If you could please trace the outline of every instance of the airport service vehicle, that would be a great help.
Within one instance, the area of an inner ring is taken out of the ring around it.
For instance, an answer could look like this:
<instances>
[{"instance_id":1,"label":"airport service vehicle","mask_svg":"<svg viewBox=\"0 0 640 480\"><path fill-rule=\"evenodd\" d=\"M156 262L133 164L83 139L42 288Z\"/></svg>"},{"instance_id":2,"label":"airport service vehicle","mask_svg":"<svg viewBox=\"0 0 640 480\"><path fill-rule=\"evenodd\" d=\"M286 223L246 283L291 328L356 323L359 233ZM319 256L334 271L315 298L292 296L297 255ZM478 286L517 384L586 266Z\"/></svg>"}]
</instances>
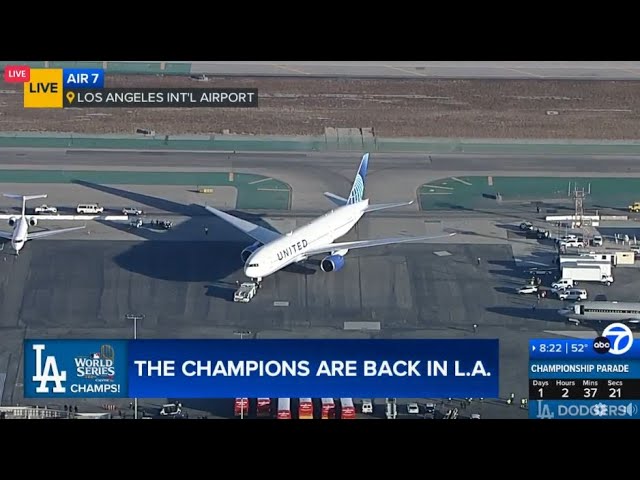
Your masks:
<instances>
[{"instance_id":1,"label":"airport service vehicle","mask_svg":"<svg viewBox=\"0 0 640 480\"><path fill-rule=\"evenodd\" d=\"M370 399L363 399L362 402L361 412L364 414L372 414L373 412L373 401Z\"/></svg>"},{"instance_id":2,"label":"airport service vehicle","mask_svg":"<svg viewBox=\"0 0 640 480\"><path fill-rule=\"evenodd\" d=\"M520 224L519 228L524 231L530 231L534 229L533 225L531 222L525 221Z\"/></svg>"},{"instance_id":3,"label":"airport service vehicle","mask_svg":"<svg viewBox=\"0 0 640 480\"><path fill-rule=\"evenodd\" d=\"M564 279L571 279L574 283L578 281L598 282L608 286L615 280L612 275L607 273L599 266L594 266L564 266L562 269L562 274Z\"/></svg>"},{"instance_id":4,"label":"airport service vehicle","mask_svg":"<svg viewBox=\"0 0 640 480\"><path fill-rule=\"evenodd\" d=\"M122 214L125 215L132 215L137 216L142 215L144 214L143 210L133 207L126 207L122 209Z\"/></svg>"},{"instance_id":5,"label":"airport service vehicle","mask_svg":"<svg viewBox=\"0 0 640 480\"><path fill-rule=\"evenodd\" d=\"M355 249L419 241L452 236L456 233L431 237L403 237L333 243L339 238L348 233L366 213L404 206L411 205L413 201L389 204L370 204L368 199L363 198L369 159L368 153L363 156L348 198L344 198L326 191L325 196L335 204L337 208L288 233L283 234L236 217L206 205L206 210L243 232L255 241L241 252L245 275L258 283L268 276L292 264L302 262L314 256L325 255L320 262L320 269L324 272L338 272L345 266L345 256L350 250Z\"/></svg>"},{"instance_id":6,"label":"airport service vehicle","mask_svg":"<svg viewBox=\"0 0 640 480\"><path fill-rule=\"evenodd\" d=\"M255 282L243 282L234 294L234 302L239 303L246 303L250 302L257 292L258 286Z\"/></svg>"},{"instance_id":7,"label":"airport service vehicle","mask_svg":"<svg viewBox=\"0 0 640 480\"><path fill-rule=\"evenodd\" d=\"M552 290L556 291L565 289L570 288L574 286L574 280L571 278L562 278L552 283L551 286Z\"/></svg>"},{"instance_id":8,"label":"airport service vehicle","mask_svg":"<svg viewBox=\"0 0 640 480\"><path fill-rule=\"evenodd\" d=\"M291 405L290 398L279 398L278 400L277 415L277 419L292 419L291 410Z\"/></svg>"},{"instance_id":9,"label":"airport service vehicle","mask_svg":"<svg viewBox=\"0 0 640 480\"><path fill-rule=\"evenodd\" d=\"M586 290L582 289L570 288L557 292L559 300L573 300L578 301L587 300L588 295Z\"/></svg>"},{"instance_id":10,"label":"airport service vehicle","mask_svg":"<svg viewBox=\"0 0 640 480\"><path fill-rule=\"evenodd\" d=\"M595 246L602 246L603 244L603 237L598 235L599 236L594 236L592 239L592 245Z\"/></svg>"},{"instance_id":11,"label":"airport service vehicle","mask_svg":"<svg viewBox=\"0 0 640 480\"><path fill-rule=\"evenodd\" d=\"M407 406L407 413L411 415L415 415L419 414L419 407L417 403L409 403Z\"/></svg>"},{"instance_id":12,"label":"airport service vehicle","mask_svg":"<svg viewBox=\"0 0 640 480\"><path fill-rule=\"evenodd\" d=\"M46 214L54 214L58 213L58 209L55 207L44 204L38 207L35 207L34 212L34 213L39 215Z\"/></svg>"},{"instance_id":13,"label":"airport service vehicle","mask_svg":"<svg viewBox=\"0 0 640 480\"><path fill-rule=\"evenodd\" d=\"M0 231L0 237L9 240L14 251L18 256L20 251L28 240L42 238L61 233L69 232L85 228L85 226L35 232L29 232L29 226L34 227L38 225L39 221L57 219L56 215L52 216L42 215L26 216L26 203L28 200L46 198L47 194L26 196L11 194L4 194L6 198L19 199L22 203L21 215L0 215L0 219L6 219L14 231L8 232Z\"/></svg>"},{"instance_id":14,"label":"airport service vehicle","mask_svg":"<svg viewBox=\"0 0 640 480\"><path fill-rule=\"evenodd\" d=\"M249 398L236 398L234 402L234 416L238 417L241 416L245 417L248 415L249 407Z\"/></svg>"},{"instance_id":15,"label":"airport service vehicle","mask_svg":"<svg viewBox=\"0 0 640 480\"><path fill-rule=\"evenodd\" d=\"M352 398L340 398L341 408L341 419L356 419L356 412L354 404Z\"/></svg>"},{"instance_id":16,"label":"airport service vehicle","mask_svg":"<svg viewBox=\"0 0 640 480\"><path fill-rule=\"evenodd\" d=\"M635 324L640 324L640 303L634 302L600 301L586 301L558 310L559 314L565 317L571 322L577 324L591 321L616 323L617 322Z\"/></svg>"},{"instance_id":17,"label":"airport service vehicle","mask_svg":"<svg viewBox=\"0 0 640 480\"><path fill-rule=\"evenodd\" d=\"M324 419L335 419L335 403L333 398L321 398L322 407L322 411L321 418Z\"/></svg>"},{"instance_id":18,"label":"airport service vehicle","mask_svg":"<svg viewBox=\"0 0 640 480\"><path fill-rule=\"evenodd\" d=\"M138 218L130 221L129 225L134 228L141 228L143 225L143 220L139 218Z\"/></svg>"},{"instance_id":19,"label":"airport service vehicle","mask_svg":"<svg viewBox=\"0 0 640 480\"><path fill-rule=\"evenodd\" d=\"M298 419L313 419L314 417L313 412L314 414L313 407L313 402L311 398L299 398Z\"/></svg>"},{"instance_id":20,"label":"airport service vehicle","mask_svg":"<svg viewBox=\"0 0 640 480\"><path fill-rule=\"evenodd\" d=\"M632 205L628 206L629 213L630 212L636 213L640 212L640 202L635 202Z\"/></svg>"},{"instance_id":21,"label":"airport service vehicle","mask_svg":"<svg viewBox=\"0 0 640 480\"><path fill-rule=\"evenodd\" d=\"M572 234L568 234L566 235L556 239L556 243L560 243L565 242L571 240L576 240L578 239L577 235Z\"/></svg>"},{"instance_id":22,"label":"airport service vehicle","mask_svg":"<svg viewBox=\"0 0 640 480\"><path fill-rule=\"evenodd\" d=\"M481 419L481 418L480 414L475 413L470 416L470 419Z\"/></svg>"},{"instance_id":23,"label":"airport service vehicle","mask_svg":"<svg viewBox=\"0 0 640 480\"><path fill-rule=\"evenodd\" d=\"M526 285L519 288L518 287L517 293L520 294L530 294L537 293L539 288L535 285Z\"/></svg>"},{"instance_id":24,"label":"airport service vehicle","mask_svg":"<svg viewBox=\"0 0 640 480\"><path fill-rule=\"evenodd\" d=\"M257 398L257 406L256 413L258 417L267 417L271 415L271 398Z\"/></svg>"},{"instance_id":25,"label":"airport service vehicle","mask_svg":"<svg viewBox=\"0 0 640 480\"><path fill-rule=\"evenodd\" d=\"M101 214L104 212L104 208L98 204L79 204L76 209L77 213L80 214Z\"/></svg>"}]
</instances>

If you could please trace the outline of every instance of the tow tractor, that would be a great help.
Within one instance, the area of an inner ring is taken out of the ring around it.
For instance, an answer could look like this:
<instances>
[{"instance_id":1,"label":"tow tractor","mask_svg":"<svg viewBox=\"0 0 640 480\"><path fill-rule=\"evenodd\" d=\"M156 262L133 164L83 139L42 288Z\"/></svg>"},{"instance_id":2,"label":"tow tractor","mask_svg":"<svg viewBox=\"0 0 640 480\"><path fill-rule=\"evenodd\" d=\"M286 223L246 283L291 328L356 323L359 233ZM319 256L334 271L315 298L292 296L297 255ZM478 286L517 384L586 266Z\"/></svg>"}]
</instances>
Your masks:
<instances>
[{"instance_id":1,"label":"tow tractor","mask_svg":"<svg viewBox=\"0 0 640 480\"><path fill-rule=\"evenodd\" d=\"M258 284L254 282L243 282L239 287L234 294L234 302L239 303L246 303L250 302L257 292Z\"/></svg>"}]
</instances>

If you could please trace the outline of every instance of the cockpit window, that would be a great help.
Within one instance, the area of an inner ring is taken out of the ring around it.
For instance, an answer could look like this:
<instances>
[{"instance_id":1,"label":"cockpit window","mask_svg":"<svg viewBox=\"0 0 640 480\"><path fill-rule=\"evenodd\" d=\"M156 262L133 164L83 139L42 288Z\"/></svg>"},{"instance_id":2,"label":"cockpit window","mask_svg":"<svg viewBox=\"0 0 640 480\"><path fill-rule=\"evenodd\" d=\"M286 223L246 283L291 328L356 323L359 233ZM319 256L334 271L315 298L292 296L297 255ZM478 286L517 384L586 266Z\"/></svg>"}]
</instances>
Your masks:
<instances>
[{"instance_id":1,"label":"cockpit window","mask_svg":"<svg viewBox=\"0 0 640 480\"><path fill-rule=\"evenodd\" d=\"M249 264L248 267L259 267L259 264L255 263L253 264Z\"/></svg>"}]
</instances>

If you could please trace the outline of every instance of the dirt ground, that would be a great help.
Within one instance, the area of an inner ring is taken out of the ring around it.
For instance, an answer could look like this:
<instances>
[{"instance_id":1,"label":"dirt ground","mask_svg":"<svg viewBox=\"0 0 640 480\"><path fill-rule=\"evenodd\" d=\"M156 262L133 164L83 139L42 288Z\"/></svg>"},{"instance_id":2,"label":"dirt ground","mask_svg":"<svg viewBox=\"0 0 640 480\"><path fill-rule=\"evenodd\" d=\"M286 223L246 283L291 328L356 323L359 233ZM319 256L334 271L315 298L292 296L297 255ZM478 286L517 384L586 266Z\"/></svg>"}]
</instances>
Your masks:
<instances>
[{"instance_id":1,"label":"dirt ground","mask_svg":"<svg viewBox=\"0 0 640 480\"><path fill-rule=\"evenodd\" d=\"M479 80L323 79L288 78L212 78L209 83L197 82L187 77L135 76L108 76L106 82L108 87L253 87L259 89L259 109L230 109L208 108L186 109L144 109L58 110L24 109L22 86L0 82L0 131L48 131L86 133L113 133L132 134L136 128L153 129L158 135L195 134L220 134L224 129L236 134L323 135L325 127L348 128L373 127L376 135L386 137L567 138L638 140L640 136L640 82L624 81Z\"/></svg>"}]
</instances>

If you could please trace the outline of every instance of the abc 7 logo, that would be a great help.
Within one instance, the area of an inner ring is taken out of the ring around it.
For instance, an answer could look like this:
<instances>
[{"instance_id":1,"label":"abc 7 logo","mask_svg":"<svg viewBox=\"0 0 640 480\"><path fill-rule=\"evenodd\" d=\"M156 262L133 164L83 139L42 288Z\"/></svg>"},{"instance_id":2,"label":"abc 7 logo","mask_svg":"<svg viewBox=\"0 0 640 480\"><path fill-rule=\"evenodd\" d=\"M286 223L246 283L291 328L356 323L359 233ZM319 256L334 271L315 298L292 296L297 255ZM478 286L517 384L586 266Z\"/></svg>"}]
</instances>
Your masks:
<instances>
[{"instance_id":1,"label":"abc 7 logo","mask_svg":"<svg viewBox=\"0 0 640 480\"><path fill-rule=\"evenodd\" d=\"M632 347L634 340L633 333L629 327L620 323L616 323L608 326L604 329L602 336L599 336L594 340L593 347L596 352L600 354L610 353L616 355L621 355L627 353Z\"/></svg>"}]
</instances>

